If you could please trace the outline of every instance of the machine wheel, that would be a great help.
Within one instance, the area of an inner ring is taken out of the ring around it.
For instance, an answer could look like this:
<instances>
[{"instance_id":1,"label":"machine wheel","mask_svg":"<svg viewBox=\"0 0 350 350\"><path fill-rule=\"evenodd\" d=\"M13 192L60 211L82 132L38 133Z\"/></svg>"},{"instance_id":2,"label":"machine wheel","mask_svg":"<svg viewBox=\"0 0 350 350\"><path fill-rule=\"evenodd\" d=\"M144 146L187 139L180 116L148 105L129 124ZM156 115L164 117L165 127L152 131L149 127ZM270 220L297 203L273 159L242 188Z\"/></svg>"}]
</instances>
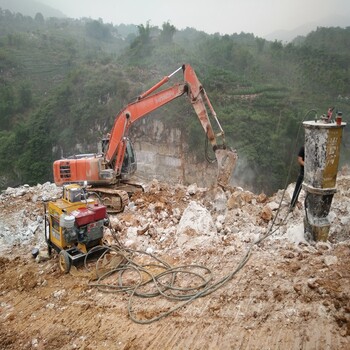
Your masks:
<instances>
[{"instance_id":1,"label":"machine wheel","mask_svg":"<svg viewBox=\"0 0 350 350\"><path fill-rule=\"evenodd\" d=\"M48 256L51 257L52 253L52 248L49 244L48 246Z\"/></svg>"},{"instance_id":2,"label":"machine wheel","mask_svg":"<svg viewBox=\"0 0 350 350\"><path fill-rule=\"evenodd\" d=\"M61 250L59 254L59 266L61 271L65 273L67 273L70 271L71 265L71 261L69 255L65 250Z\"/></svg>"}]
</instances>

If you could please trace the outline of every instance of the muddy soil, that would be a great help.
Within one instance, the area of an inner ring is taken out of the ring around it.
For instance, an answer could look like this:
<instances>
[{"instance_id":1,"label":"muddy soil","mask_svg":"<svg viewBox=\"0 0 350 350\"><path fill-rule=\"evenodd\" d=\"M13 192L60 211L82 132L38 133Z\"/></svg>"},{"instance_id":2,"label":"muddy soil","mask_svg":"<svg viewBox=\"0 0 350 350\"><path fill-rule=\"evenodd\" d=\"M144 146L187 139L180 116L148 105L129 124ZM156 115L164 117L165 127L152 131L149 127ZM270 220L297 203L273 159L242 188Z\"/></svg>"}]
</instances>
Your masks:
<instances>
[{"instance_id":1,"label":"muddy soil","mask_svg":"<svg viewBox=\"0 0 350 350\"><path fill-rule=\"evenodd\" d=\"M191 195L183 188L179 189L158 186L155 190L138 196L125 212L112 218L121 244L138 249L140 244L150 252L173 267L197 263L210 269L213 277L211 285L235 271L251 246L250 256L245 265L224 284L211 294L196 298L160 320L147 324L136 323L130 318L129 310L137 320L147 321L180 305L184 301L176 301L160 296L146 298L132 297L126 292L106 292L92 285L96 280L79 265L68 274L60 272L56 252L50 259L37 262L30 253L34 245L45 251L45 246L37 235L42 233L39 228L30 239L14 241L10 244L2 244L0 258L0 349L218 349L350 349L350 244L345 220L333 223L343 234L342 239L336 239L335 232L328 242L312 243L301 240L290 240L289 228L302 224L303 210L297 208L284 223L283 227L257 245L253 244L255 237L267 231L271 221L262 214L262 209L270 199L259 200L264 196L242 195L238 208L230 206L220 220L219 208L213 209L208 191L194 190ZM206 205L218 228L216 237L206 235L201 244L189 245L201 232L188 232L189 239L181 245L170 225L178 226L178 219L188 205L189 200ZM23 223L23 209L27 210L25 217L43 215L41 206L29 193L16 197L2 197L1 208L2 231L7 234ZM186 273L181 282L183 287L198 283L198 277ZM134 237L130 232L132 226L139 231ZM144 217L150 226L142 230L145 226ZM91 260L90 269L95 266Z\"/></svg>"}]
</instances>

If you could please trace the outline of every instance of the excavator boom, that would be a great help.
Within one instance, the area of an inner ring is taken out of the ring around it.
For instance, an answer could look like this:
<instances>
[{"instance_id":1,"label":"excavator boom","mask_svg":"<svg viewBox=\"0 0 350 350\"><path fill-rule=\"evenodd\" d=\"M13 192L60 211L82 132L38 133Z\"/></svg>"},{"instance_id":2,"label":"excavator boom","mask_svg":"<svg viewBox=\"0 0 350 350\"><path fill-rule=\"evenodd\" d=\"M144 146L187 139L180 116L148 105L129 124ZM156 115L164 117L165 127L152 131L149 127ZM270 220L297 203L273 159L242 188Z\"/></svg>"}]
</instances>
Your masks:
<instances>
[{"instance_id":1,"label":"excavator boom","mask_svg":"<svg viewBox=\"0 0 350 350\"><path fill-rule=\"evenodd\" d=\"M127 133L127 131L134 122L171 101L184 94L185 84L177 84L158 93L138 99L134 102L126 106L118 115L110 134L108 147L105 154L105 158L108 163L112 164L115 171L118 175L121 170L125 152L124 148L126 145L124 138Z\"/></svg>"},{"instance_id":2,"label":"excavator boom","mask_svg":"<svg viewBox=\"0 0 350 350\"><path fill-rule=\"evenodd\" d=\"M126 144L123 140L129 127L137 120L186 93L212 146L214 151L218 148L226 148L225 141L224 132L217 118L216 114L204 89L198 79L193 69L190 65L183 65L171 74L165 77L151 88L142 94L133 102L127 105L117 116L112 130L110 135L109 144L105 156L106 161L110 163L116 174L120 174L124 157ZM169 81L171 77L181 69L183 70L184 79L184 83L174 85L171 87L155 93L159 88ZM235 153L228 150L219 154L225 153L226 156L229 152L231 157L221 157L221 163L225 165L225 173L232 173L234 164L228 165L228 159L232 159L230 164L238 157L233 157ZM220 133L215 135L207 111L208 107L218 126ZM219 176L221 180L220 182L223 186L229 179L225 180L227 176ZM222 137L222 145L217 145L216 136Z\"/></svg>"}]
</instances>

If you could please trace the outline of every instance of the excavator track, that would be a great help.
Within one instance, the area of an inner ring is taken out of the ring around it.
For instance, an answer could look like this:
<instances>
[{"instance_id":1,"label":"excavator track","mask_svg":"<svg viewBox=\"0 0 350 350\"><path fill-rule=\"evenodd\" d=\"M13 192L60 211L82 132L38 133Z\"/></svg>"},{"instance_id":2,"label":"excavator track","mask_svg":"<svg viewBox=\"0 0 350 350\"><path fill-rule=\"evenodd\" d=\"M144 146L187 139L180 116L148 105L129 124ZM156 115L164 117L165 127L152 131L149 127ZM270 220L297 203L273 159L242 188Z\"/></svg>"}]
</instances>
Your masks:
<instances>
[{"instance_id":1,"label":"excavator track","mask_svg":"<svg viewBox=\"0 0 350 350\"><path fill-rule=\"evenodd\" d=\"M143 192L145 187L141 184L127 181L124 181L115 186L117 188L109 187L91 187L88 191L91 196L96 195L103 205L107 206L107 212L111 214L119 213L124 211L125 207L129 204L129 199L133 193L138 192Z\"/></svg>"},{"instance_id":2,"label":"excavator track","mask_svg":"<svg viewBox=\"0 0 350 350\"><path fill-rule=\"evenodd\" d=\"M119 213L124 211L125 206L127 206L129 202L129 195L127 191L110 188L92 188L87 190L90 194L92 196L96 195L103 205L107 206L107 213L114 214Z\"/></svg>"}]
</instances>

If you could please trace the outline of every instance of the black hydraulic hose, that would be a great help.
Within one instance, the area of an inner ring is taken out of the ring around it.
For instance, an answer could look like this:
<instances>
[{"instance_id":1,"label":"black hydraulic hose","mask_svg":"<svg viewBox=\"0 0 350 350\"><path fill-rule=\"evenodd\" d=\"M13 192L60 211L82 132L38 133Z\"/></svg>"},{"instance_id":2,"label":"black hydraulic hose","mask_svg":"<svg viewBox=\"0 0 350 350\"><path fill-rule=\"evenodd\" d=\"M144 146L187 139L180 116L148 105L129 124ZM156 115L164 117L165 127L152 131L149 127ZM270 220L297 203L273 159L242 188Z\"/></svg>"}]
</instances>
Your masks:
<instances>
[{"instance_id":1,"label":"black hydraulic hose","mask_svg":"<svg viewBox=\"0 0 350 350\"><path fill-rule=\"evenodd\" d=\"M167 316L195 300L208 295L214 292L231 280L243 268L250 258L253 248L267 238L276 232L287 219L290 212L289 210L276 228L276 221L279 215L282 205L283 200L288 184L293 162L292 157L285 186L279 204L278 208L270 227L266 233L258 239L250 244L247 250L236 266L232 271L215 283L211 284L212 278L212 271L206 267L201 265L188 265L172 267L155 256L142 251L136 251L129 249L114 248L110 247L109 249L123 257L122 261L113 269L100 275L96 283L90 283L90 285L109 292L129 292L128 309L129 316L134 323L143 324L150 324ZM136 317L133 308L133 302L134 296L143 297L153 297L161 295L169 300L182 301L180 304L150 319L140 319ZM179 274L187 274L192 275L200 281L200 283L189 287L174 286ZM148 264L142 266L136 263L131 259L130 255L135 253L146 254L157 260L159 264ZM139 277L137 282L132 285L124 285L123 280L123 275L128 271L136 271ZM107 284L101 283L103 279L112 275L114 272L118 272L118 284ZM140 288L153 281L156 290L152 293L143 293L139 291ZM162 268L162 272L155 275L144 267L155 266ZM207 278L197 272L190 271L191 268L197 269L201 269L210 275ZM165 283L161 280L168 275L171 275L171 280ZM150 278L143 282L142 273L146 274ZM299 125L295 146L295 150L300 130ZM309 110L304 117L303 122L309 113L317 111ZM206 137L206 157L208 148L208 140ZM99 276L98 267L96 269L97 276Z\"/></svg>"}]
</instances>

